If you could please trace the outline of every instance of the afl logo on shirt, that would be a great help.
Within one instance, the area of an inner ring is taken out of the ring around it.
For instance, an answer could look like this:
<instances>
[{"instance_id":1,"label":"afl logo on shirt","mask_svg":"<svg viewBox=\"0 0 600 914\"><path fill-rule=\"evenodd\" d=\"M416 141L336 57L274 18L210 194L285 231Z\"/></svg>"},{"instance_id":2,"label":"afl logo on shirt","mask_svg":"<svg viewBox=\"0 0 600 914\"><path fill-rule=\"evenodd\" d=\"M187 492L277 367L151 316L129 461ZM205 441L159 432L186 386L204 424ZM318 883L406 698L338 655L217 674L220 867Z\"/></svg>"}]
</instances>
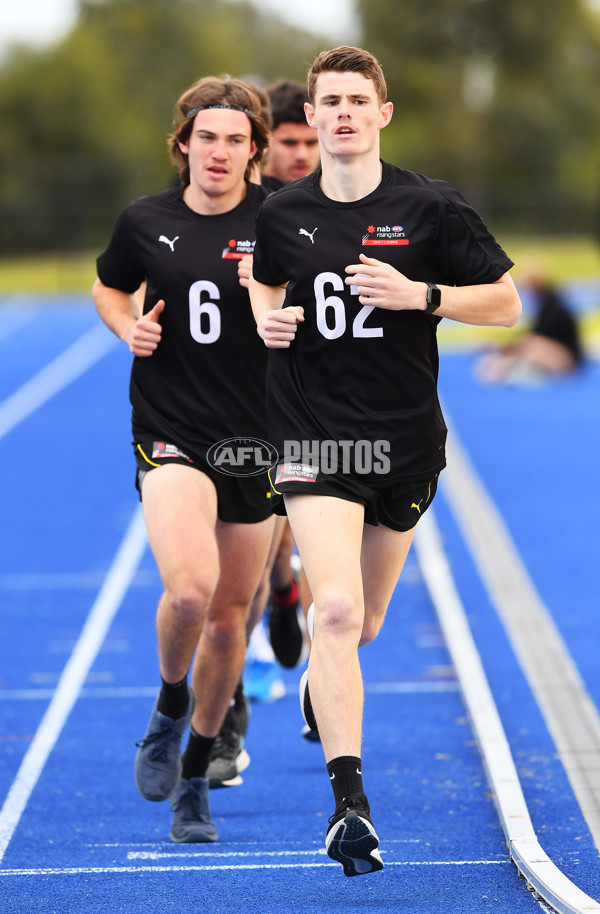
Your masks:
<instances>
[{"instance_id":1,"label":"afl logo on shirt","mask_svg":"<svg viewBox=\"0 0 600 914\"><path fill-rule=\"evenodd\" d=\"M362 236L362 246L390 245L408 245L409 241L402 225L395 225L391 226L385 225L377 226L372 224L367 227L367 233Z\"/></svg>"},{"instance_id":2,"label":"afl logo on shirt","mask_svg":"<svg viewBox=\"0 0 600 914\"><path fill-rule=\"evenodd\" d=\"M230 239L222 252L222 258L240 260L243 256L254 253L253 252L255 242L250 240L242 240Z\"/></svg>"},{"instance_id":3,"label":"afl logo on shirt","mask_svg":"<svg viewBox=\"0 0 600 914\"><path fill-rule=\"evenodd\" d=\"M218 472L231 476L255 476L266 472L277 464L278 458L278 451L266 441L256 438L249 438L235 437L222 440L212 445L207 452L206 459L209 465Z\"/></svg>"}]
</instances>

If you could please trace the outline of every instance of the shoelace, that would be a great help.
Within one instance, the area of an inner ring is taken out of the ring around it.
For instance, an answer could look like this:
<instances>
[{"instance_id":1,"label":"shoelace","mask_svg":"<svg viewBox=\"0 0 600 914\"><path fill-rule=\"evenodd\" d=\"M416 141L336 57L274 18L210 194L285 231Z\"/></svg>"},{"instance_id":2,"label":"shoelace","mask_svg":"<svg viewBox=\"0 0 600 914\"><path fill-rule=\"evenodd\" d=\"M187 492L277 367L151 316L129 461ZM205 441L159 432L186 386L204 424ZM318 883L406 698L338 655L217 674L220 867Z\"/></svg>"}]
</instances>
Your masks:
<instances>
[{"instance_id":1,"label":"shoelace","mask_svg":"<svg viewBox=\"0 0 600 914\"><path fill-rule=\"evenodd\" d=\"M216 737L211 752L211 759L215 758L228 757L236 758L239 753L239 736L235 731L223 728Z\"/></svg>"},{"instance_id":2,"label":"shoelace","mask_svg":"<svg viewBox=\"0 0 600 914\"><path fill-rule=\"evenodd\" d=\"M157 731L142 739L136 742L137 748L144 748L149 745L156 744L153 749L149 752L149 756L152 761L159 761L163 762L168 761L167 752L174 737L178 739L180 734L174 729L170 727L163 730Z\"/></svg>"},{"instance_id":3,"label":"shoelace","mask_svg":"<svg viewBox=\"0 0 600 914\"><path fill-rule=\"evenodd\" d=\"M343 801L343 806L338 807L331 817L329 817L329 824L331 825L334 819L339 818L342 811L343 813L358 809L369 816L369 811L364 802L354 796Z\"/></svg>"},{"instance_id":4,"label":"shoelace","mask_svg":"<svg viewBox=\"0 0 600 914\"><path fill-rule=\"evenodd\" d=\"M189 783L172 804L174 812L183 812L183 821L197 821L206 822L209 818L203 802L203 797L193 785Z\"/></svg>"}]
</instances>

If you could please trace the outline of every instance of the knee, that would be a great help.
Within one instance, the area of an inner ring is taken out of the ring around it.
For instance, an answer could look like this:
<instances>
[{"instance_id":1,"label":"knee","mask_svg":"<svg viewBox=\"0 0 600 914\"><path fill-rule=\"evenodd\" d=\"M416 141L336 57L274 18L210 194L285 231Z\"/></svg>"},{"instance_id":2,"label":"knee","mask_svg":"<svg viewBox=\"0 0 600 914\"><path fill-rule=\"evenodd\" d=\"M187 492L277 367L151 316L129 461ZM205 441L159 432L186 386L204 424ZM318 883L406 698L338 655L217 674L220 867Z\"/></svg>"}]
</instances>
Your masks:
<instances>
[{"instance_id":1,"label":"knee","mask_svg":"<svg viewBox=\"0 0 600 914\"><path fill-rule=\"evenodd\" d=\"M323 595L320 601L315 601L315 636L334 640L352 638L358 642L360 637L363 623L362 608L349 593L342 591L333 591Z\"/></svg>"},{"instance_id":2,"label":"knee","mask_svg":"<svg viewBox=\"0 0 600 914\"><path fill-rule=\"evenodd\" d=\"M210 604L217 582L209 577L198 577L194 575L181 574L166 587L166 596L172 611L181 625L186 626L196 625L204 616Z\"/></svg>"},{"instance_id":3,"label":"knee","mask_svg":"<svg viewBox=\"0 0 600 914\"><path fill-rule=\"evenodd\" d=\"M246 627L249 608L247 604L232 604L225 607L219 607L211 606L204 625L203 636L209 639L217 652L226 653L236 648L240 641L246 642Z\"/></svg>"}]
</instances>

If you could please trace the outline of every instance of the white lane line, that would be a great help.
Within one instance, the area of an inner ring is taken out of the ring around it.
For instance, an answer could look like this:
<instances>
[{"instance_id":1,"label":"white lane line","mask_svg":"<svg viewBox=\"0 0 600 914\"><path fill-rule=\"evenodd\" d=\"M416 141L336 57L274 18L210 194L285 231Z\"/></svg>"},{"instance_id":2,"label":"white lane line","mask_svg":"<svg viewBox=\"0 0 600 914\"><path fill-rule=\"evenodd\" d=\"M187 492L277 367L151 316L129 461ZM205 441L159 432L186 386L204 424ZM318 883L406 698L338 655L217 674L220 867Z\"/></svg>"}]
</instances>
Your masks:
<instances>
[{"instance_id":1,"label":"white lane line","mask_svg":"<svg viewBox=\"0 0 600 914\"><path fill-rule=\"evenodd\" d=\"M23 760L0 813L0 863L3 858L31 794L34 789L49 756L76 701L88 673L93 664L116 612L119 608L146 547L147 542L141 507L138 505L103 585L94 603L75 647L63 671L53 697L30 746Z\"/></svg>"},{"instance_id":2,"label":"white lane line","mask_svg":"<svg viewBox=\"0 0 600 914\"><path fill-rule=\"evenodd\" d=\"M380 694L421 694L455 692L460 688L455 680L438 682L432 681L408 680L399 682L365 683L365 693ZM81 699L144 699L156 697L156 686L138 687L99 686L95 687L87 686L82 688L79 697ZM34 701L51 698L54 693L54 689L44 688L29 688L27 689L12 689L0 690L0 701Z\"/></svg>"},{"instance_id":3,"label":"white lane line","mask_svg":"<svg viewBox=\"0 0 600 914\"><path fill-rule=\"evenodd\" d=\"M117 345L118 341L104 326L99 324L88 331L60 355L9 397L0 404L0 439L85 371Z\"/></svg>"},{"instance_id":4,"label":"white lane line","mask_svg":"<svg viewBox=\"0 0 600 914\"><path fill-rule=\"evenodd\" d=\"M600 849L600 718L556 624L540 597L526 569L502 517L453 432L449 437L448 466L442 485L462 533L514 649L552 736L576 797L596 845Z\"/></svg>"},{"instance_id":5,"label":"white lane line","mask_svg":"<svg viewBox=\"0 0 600 914\"><path fill-rule=\"evenodd\" d=\"M0 573L0 590L14 591L51 590L96 590L101 586L104 574L101 570L91 572L58 572L38 573L34 572L18 573ZM140 588L155 586L160 587L160 577L155 570L140 571L132 582L131 586Z\"/></svg>"},{"instance_id":6,"label":"white lane line","mask_svg":"<svg viewBox=\"0 0 600 914\"><path fill-rule=\"evenodd\" d=\"M444 551L433 508L430 508L418 524L415 545L422 572L436 610L459 681L463 697L482 756L502 826L512 859L531 887L560 914L582 914L586 912L600 912L600 904L583 892L564 875L546 855L539 843L529 815L507 739Z\"/></svg>"},{"instance_id":7,"label":"white lane line","mask_svg":"<svg viewBox=\"0 0 600 914\"><path fill-rule=\"evenodd\" d=\"M302 850L296 849L271 851L267 850L245 851L226 851L218 852L206 851L128 851L125 858L129 861L138 860L160 860L181 858L189 860L200 857L213 860L227 858L244 858L285 857L326 856L327 853L325 847L316 847L309 850ZM422 844L420 839L408 839L404 841L397 841L394 843L413 844Z\"/></svg>"},{"instance_id":8,"label":"white lane line","mask_svg":"<svg viewBox=\"0 0 600 914\"><path fill-rule=\"evenodd\" d=\"M307 862L294 863L220 864L168 866L159 865L153 866L72 867L64 868L12 869L0 869L1 878L11 876L23 876L80 875L165 872L164 873L211 871L260 870L295 869L339 867L337 862ZM468 860L446 861L385 861L385 866L428 867L446 867L511 865L511 860Z\"/></svg>"},{"instance_id":9,"label":"white lane line","mask_svg":"<svg viewBox=\"0 0 600 914\"><path fill-rule=\"evenodd\" d=\"M22 310L12 309L7 313L2 313L1 317L2 321L2 326L0 326L0 341L4 340L18 330L30 323L33 319L39 315L40 311Z\"/></svg>"}]
</instances>

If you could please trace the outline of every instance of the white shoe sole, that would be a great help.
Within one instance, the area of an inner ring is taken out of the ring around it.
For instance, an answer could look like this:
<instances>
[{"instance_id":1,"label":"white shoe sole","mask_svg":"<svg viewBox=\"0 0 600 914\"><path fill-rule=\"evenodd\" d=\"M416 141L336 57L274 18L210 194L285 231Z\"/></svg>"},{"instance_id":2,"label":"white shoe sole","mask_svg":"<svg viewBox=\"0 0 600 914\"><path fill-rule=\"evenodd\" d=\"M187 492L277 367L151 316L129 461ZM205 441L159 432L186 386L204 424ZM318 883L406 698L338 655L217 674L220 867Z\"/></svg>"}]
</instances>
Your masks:
<instances>
[{"instance_id":1,"label":"white shoe sole","mask_svg":"<svg viewBox=\"0 0 600 914\"><path fill-rule=\"evenodd\" d=\"M381 870L383 866L383 862L378 850L379 839L372 825L365 819L359 816L354 812L349 812L344 820L340 820L331 827L326 837L326 850L329 857L342 864L344 874L348 877L362 875Z\"/></svg>"}]
</instances>

